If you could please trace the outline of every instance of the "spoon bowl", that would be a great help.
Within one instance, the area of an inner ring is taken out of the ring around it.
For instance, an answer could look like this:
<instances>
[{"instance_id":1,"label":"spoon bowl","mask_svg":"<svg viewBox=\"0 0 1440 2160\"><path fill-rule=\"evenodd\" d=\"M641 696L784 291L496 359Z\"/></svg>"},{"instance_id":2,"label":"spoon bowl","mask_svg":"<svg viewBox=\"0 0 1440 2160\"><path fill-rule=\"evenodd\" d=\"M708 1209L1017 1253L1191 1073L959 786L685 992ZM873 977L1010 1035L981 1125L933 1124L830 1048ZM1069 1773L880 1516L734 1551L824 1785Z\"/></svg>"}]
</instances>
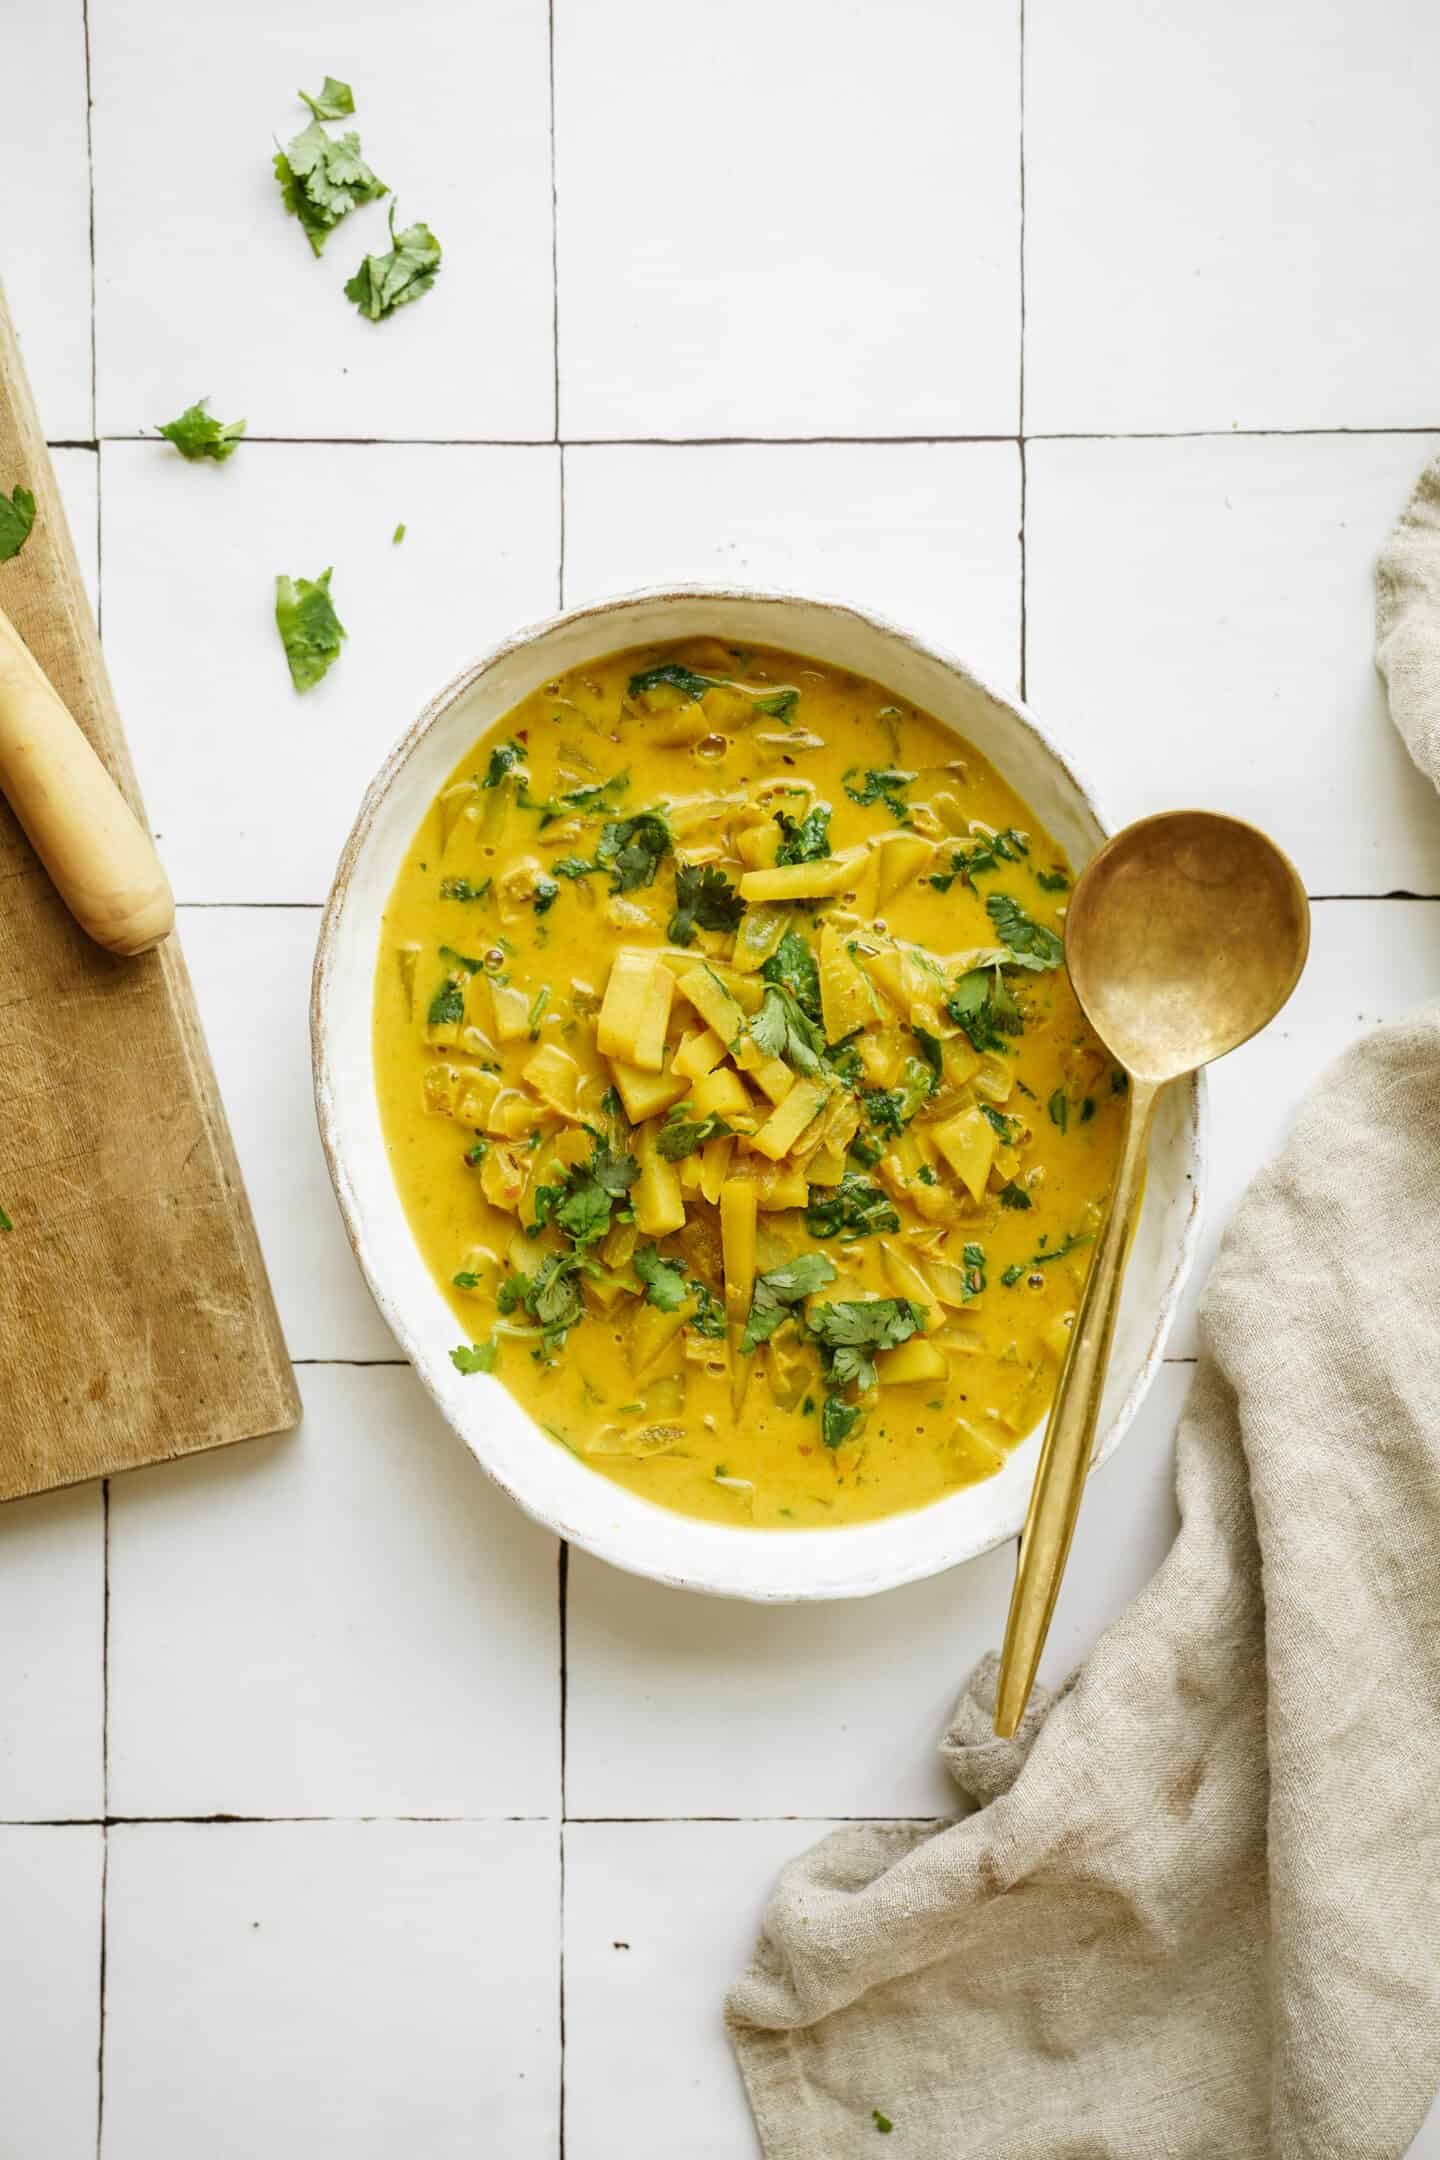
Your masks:
<instances>
[{"instance_id":1,"label":"spoon bowl","mask_svg":"<svg viewBox=\"0 0 1440 2160\"><path fill-rule=\"evenodd\" d=\"M1132 1075L1161 1085L1216 1059L1258 1033L1287 1001L1302 972L1308 951L1309 917L1305 890L1292 863L1261 831L1239 820L1204 811L1178 811L1147 818L1126 828L1095 855L1077 884L1066 920L1067 967L1078 999L1097 1035Z\"/></svg>"},{"instance_id":2,"label":"spoon bowl","mask_svg":"<svg viewBox=\"0 0 1440 2160\"><path fill-rule=\"evenodd\" d=\"M1090 1461L1133 1225L1140 1209L1151 1121L1160 1090L1252 1038L1283 1007L1299 980L1309 948L1309 910L1303 886L1290 860L1256 827L1212 812L1182 811L1154 816L1127 827L1095 855L1075 887L1066 922L1066 964L1077 999L1101 1042L1128 1077L1127 1123L1121 1156L1048 1422L1021 1542L997 1689L995 1730L1013 1736L1033 1685L1068 1554Z\"/></svg>"}]
</instances>

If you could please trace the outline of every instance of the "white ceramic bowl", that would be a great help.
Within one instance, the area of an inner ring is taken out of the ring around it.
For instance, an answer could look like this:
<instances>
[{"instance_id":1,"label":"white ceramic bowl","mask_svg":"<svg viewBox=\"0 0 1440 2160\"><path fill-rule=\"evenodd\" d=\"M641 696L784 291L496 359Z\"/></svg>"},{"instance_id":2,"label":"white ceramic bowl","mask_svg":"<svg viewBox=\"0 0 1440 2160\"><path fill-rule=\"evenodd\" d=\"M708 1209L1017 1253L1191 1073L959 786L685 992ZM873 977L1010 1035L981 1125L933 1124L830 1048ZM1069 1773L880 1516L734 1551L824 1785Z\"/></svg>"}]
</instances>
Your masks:
<instances>
[{"instance_id":1,"label":"white ceramic bowl","mask_svg":"<svg viewBox=\"0 0 1440 2160\"><path fill-rule=\"evenodd\" d=\"M430 799L472 741L535 688L580 663L628 646L701 634L791 649L866 675L935 715L993 760L1080 866L1107 834L1090 788L1026 709L905 632L846 606L764 591L685 589L639 593L568 613L521 632L461 674L426 709L371 784L341 859L323 920L313 982L312 1045L319 1126L338 1200L359 1262L382 1313L438 1406L483 1467L528 1513L608 1562L677 1586L764 1601L862 1596L945 1570L1019 1533L1038 1455L1039 1429L1014 1449L996 1476L920 1510L849 1528L789 1531L732 1527L687 1518L635 1496L546 1438L495 1378L458 1375L447 1354L461 1332L412 1237L387 1160L373 1077L371 1042L372 989L384 904ZM1145 1206L1132 1253L1101 1420L1097 1461L1112 1453L1128 1431L1158 1365L1196 1244L1202 1159L1202 1094L1199 1085L1169 1090L1156 1117Z\"/></svg>"}]
</instances>

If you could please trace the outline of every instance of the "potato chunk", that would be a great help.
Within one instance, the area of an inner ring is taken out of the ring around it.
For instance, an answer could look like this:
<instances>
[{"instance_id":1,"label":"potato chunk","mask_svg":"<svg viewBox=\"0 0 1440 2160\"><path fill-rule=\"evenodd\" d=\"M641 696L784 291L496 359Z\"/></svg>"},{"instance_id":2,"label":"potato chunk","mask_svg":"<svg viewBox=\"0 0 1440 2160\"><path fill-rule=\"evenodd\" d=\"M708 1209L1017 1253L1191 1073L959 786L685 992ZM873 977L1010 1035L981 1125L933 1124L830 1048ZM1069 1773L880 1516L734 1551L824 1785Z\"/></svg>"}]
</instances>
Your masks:
<instances>
[{"instance_id":1,"label":"potato chunk","mask_svg":"<svg viewBox=\"0 0 1440 2160\"><path fill-rule=\"evenodd\" d=\"M757 1151L776 1162L787 1153L822 1107L826 1099L826 1090L822 1082L803 1078L797 1082L753 1137L753 1145Z\"/></svg>"},{"instance_id":2,"label":"potato chunk","mask_svg":"<svg viewBox=\"0 0 1440 2160\"><path fill-rule=\"evenodd\" d=\"M840 855L806 863L797 863L747 871L740 880L739 892L748 903L785 901L832 896L854 885L862 867L865 850L853 849Z\"/></svg>"},{"instance_id":3,"label":"potato chunk","mask_svg":"<svg viewBox=\"0 0 1440 2160\"><path fill-rule=\"evenodd\" d=\"M939 1347L919 1335L891 1350L879 1353L875 1360L876 1370L882 1385L910 1385L945 1381L948 1370L946 1357Z\"/></svg>"},{"instance_id":4,"label":"potato chunk","mask_svg":"<svg viewBox=\"0 0 1440 2160\"><path fill-rule=\"evenodd\" d=\"M742 1327L748 1315L753 1294L756 1264L757 1194L753 1181L731 1178L723 1184L720 1194L720 1209L726 1316L733 1327Z\"/></svg>"},{"instance_id":5,"label":"potato chunk","mask_svg":"<svg viewBox=\"0 0 1440 2160\"><path fill-rule=\"evenodd\" d=\"M826 1042L834 1043L877 1017L877 1002L864 973L851 952L845 931L827 921L821 931L819 958L820 991Z\"/></svg>"},{"instance_id":6,"label":"potato chunk","mask_svg":"<svg viewBox=\"0 0 1440 2160\"><path fill-rule=\"evenodd\" d=\"M653 950L623 948L615 955L597 1023L597 1043L601 1053L622 1059L644 1071L658 1072L662 1065L666 1031L675 984L673 976Z\"/></svg>"},{"instance_id":7,"label":"potato chunk","mask_svg":"<svg viewBox=\"0 0 1440 2160\"><path fill-rule=\"evenodd\" d=\"M934 1128L932 1137L947 1163L977 1202L983 1197L999 1139L993 1127L978 1108L967 1108L945 1123Z\"/></svg>"},{"instance_id":8,"label":"potato chunk","mask_svg":"<svg viewBox=\"0 0 1440 2160\"><path fill-rule=\"evenodd\" d=\"M640 1165L640 1175L632 1189L631 1196L636 1222L642 1233L651 1237L663 1236L684 1226L686 1215L678 1167L659 1154L656 1144L659 1122L652 1120L643 1125L636 1137L635 1153Z\"/></svg>"}]
</instances>

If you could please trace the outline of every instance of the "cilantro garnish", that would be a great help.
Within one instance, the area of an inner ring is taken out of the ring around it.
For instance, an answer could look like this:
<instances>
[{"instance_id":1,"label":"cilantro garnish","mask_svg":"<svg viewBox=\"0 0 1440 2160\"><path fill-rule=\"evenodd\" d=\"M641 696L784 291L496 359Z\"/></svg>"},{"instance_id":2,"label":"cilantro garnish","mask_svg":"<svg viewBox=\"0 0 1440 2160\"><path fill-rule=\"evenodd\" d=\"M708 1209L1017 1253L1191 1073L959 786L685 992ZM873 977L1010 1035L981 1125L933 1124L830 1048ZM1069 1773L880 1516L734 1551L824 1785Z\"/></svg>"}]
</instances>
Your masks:
<instances>
[{"instance_id":1,"label":"cilantro garnish","mask_svg":"<svg viewBox=\"0 0 1440 2160\"><path fill-rule=\"evenodd\" d=\"M246 429L245 419L222 424L206 410L208 399L202 399L183 411L175 420L159 426L158 433L172 444L187 461L206 459L223 463L233 454Z\"/></svg>"},{"instance_id":2,"label":"cilantro garnish","mask_svg":"<svg viewBox=\"0 0 1440 2160\"><path fill-rule=\"evenodd\" d=\"M711 1140L730 1136L733 1129L718 1113L711 1112L699 1119L687 1120L679 1108L672 1112L656 1138L656 1150L665 1160L674 1161L684 1159Z\"/></svg>"},{"instance_id":3,"label":"cilantro garnish","mask_svg":"<svg viewBox=\"0 0 1440 2160\"><path fill-rule=\"evenodd\" d=\"M723 1339L727 1332L724 1305L701 1280L691 1278L688 1288L697 1308L688 1323L701 1336L711 1339Z\"/></svg>"},{"instance_id":4,"label":"cilantro garnish","mask_svg":"<svg viewBox=\"0 0 1440 2160\"><path fill-rule=\"evenodd\" d=\"M551 1222L568 1236L577 1249L587 1248L609 1233L614 1204L623 1200L639 1173L638 1163L626 1152L614 1149L605 1140L596 1140L589 1160L561 1174L560 1183L538 1185L535 1192L535 1226L537 1231Z\"/></svg>"},{"instance_id":5,"label":"cilantro garnish","mask_svg":"<svg viewBox=\"0 0 1440 2160\"><path fill-rule=\"evenodd\" d=\"M999 1194L999 1201L1002 1208L1019 1211L1028 1211L1032 1206L1031 1196L1027 1191L1012 1180L1001 1188Z\"/></svg>"},{"instance_id":6,"label":"cilantro garnish","mask_svg":"<svg viewBox=\"0 0 1440 2160\"><path fill-rule=\"evenodd\" d=\"M595 851L597 865L611 872L611 893L622 894L653 884L660 862L671 853L674 843L667 823L660 810L647 810L622 820L611 820L604 825Z\"/></svg>"},{"instance_id":7,"label":"cilantro garnish","mask_svg":"<svg viewBox=\"0 0 1440 2160\"><path fill-rule=\"evenodd\" d=\"M815 861L828 858L831 852L828 835L831 807L825 804L816 804L802 820L797 821L781 810L775 813L775 821L782 833L775 860L778 866Z\"/></svg>"},{"instance_id":8,"label":"cilantro garnish","mask_svg":"<svg viewBox=\"0 0 1440 2160\"><path fill-rule=\"evenodd\" d=\"M825 1395L821 1416L821 1434L823 1443L827 1448L836 1449L844 1443L864 1413L859 1404L847 1404L837 1391Z\"/></svg>"},{"instance_id":9,"label":"cilantro garnish","mask_svg":"<svg viewBox=\"0 0 1440 2160\"><path fill-rule=\"evenodd\" d=\"M817 1023L821 1020L821 1002L818 966L810 945L798 931L788 928L775 950L762 964L760 974L765 982L787 990L794 998L808 1018Z\"/></svg>"},{"instance_id":10,"label":"cilantro garnish","mask_svg":"<svg viewBox=\"0 0 1440 2160\"><path fill-rule=\"evenodd\" d=\"M899 1230L899 1217L881 1188L853 1172L845 1172L836 1187L811 1186L806 1215L806 1228L814 1238L842 1237L847 1243L871 1235L893 1232Z\"/></svg>"},{"instance_id":11,"label":"cilantro garnish","mask_svg":"<svg viewBox=\"0 0 1440 2160\"><path fill-rule=\"evenodd\" d=\"M822 1415L822 1439L831 1449L840 1446L853 1430L861 1413L860 1406L844 1402L841 1395L852 1386L864 1393L878 1384L873 1355L899 1345L927 1327L928 1309L904 1298L835 1301L810 1305L804 1321L809 1334L818 1345L828 1390Z\"/></svg>"},{"instance_id":12,"label":"cilantro garnish","mask_svg":"<svg viewBox=\"0 0 1440 2160\"><path fill-rule=\"evenodd\" d=\"M392 545L398 545L405 539L407 527L404 521L397 524L392 534Z\"/></svg>"},{"instance_id":13,"label":"cilantro garnish","mask_svg":"<svg viewBox=\"0 0 1440 2160\"><path fill-rule=\"evenodd\" d=\"M906 1058L901 1083L891 1088L866 1087L860 1090L861 1106L868 1121L877 1131L897 1138L936 1087L936 1077L929 1064L921 1058Z\"/></svg>"},{"instance_id":14,"label":"cilantro garnish","mask_svg":"<svg viewBox=\"0 0 1440 2160\"><path fill-rule=\"evenodd\" d=\"M490 1373L494 1371L498 1354L498 1343L493 1335L484 1342L467 1346L462 1344L451 1350L450 1359L456 1370L463 1375L472 1375L476 1373Z\"/></svg>"},{"instance_id":15,"label":"cilantro garnish","mask_svg":"<svg viewBox=\"0 0 1440 2160\"><path fill-rule=\"evenodd\" d=\"M764 991L761 1009L748 1021L748 1031L757 1048L767 1057L780 1057L801 1075L814 1076L822 1070L825 1051L824 1033L809 1017L791 991L776 983L769 983Z\"/></svg>"},{"instance_id":16,"label":"cilantro garnish","mask_svg":"<svg viewBox=\"0 0 1440 2160\"><path fill-rule=\"evenodd\" d=\"M1052 930L1035 922L1012 896L997 892L987 896L986 909L1000 939L1021 963L1042 971L1058 968L1063 963L1064 951L1062 939Z\"/></svg>"},{"instance_id":17,"label":"cilantro garnish","mask_svg":"<svg viewBox=\"0 0 1440 2160\"><path fill-rule=\"evenodd\" d=\"M489 897L493 881L489 875L476 883L464 877L443 878L440 887L440 897L465 903L482 903Z\"/></svg>"},{"instance_id":18,"label":"cilantro garnish","mask_svg":"<svg viewBox=\"0 0 1440 2160\"><path fill-rule=\"evenodd\" d=\"M767 716L788 724L799 700L800 693L791 687L772 694L756 698L754 702L757 711Z\"/></svg>"},{"instance_id":19,"label":"cilantro garnish","mask_svg":"<svg viewBox=\"0 0 1440 2160\"><path fill-rule=\"evenodd\" d=\"M1068 1130L1069 1114L1069 1101L1064 1089L1058 1087L1052 1094L1047 1103L1047 1111L1051 1121L1063 1135Z\"/></svg>"},{"instance_id":20,"label":"cilantro garnish","mask_svg":"<svg viewBox=\"0 0 1440 2160\"><path fill-rule=\"evenodd\" d=\"M916 774L892 768L866 769L862 787L853 786L850 774L846 775L843 783L846 796L862 807L882 802L900 824L908 826L910 822L909 807L899 791L916 780Z\"/></svg>"},{"instance_id":21,"label":"cilantro garnish","mask_svg":"<svg viewBox=\"0 0 1440 2160\"><path fill-rule=\"evenodd\" d=\"M1061 1244L1049 1251L1038 1251L1033 1255L1029 1264L1033 1268L1039 1268L1066 1257L1075 1250L1093 1242L1092 1234L1071 1234L1066 1235Z\"/></svg>"},{"instance_id":22,"label":"cilantro garnish","mask_svg":"<svg viewBox=\"0 0 1440 2160\"><path fill-rule=\"evenodd\" d=\"M894 2126L890 2118L878 2109L872 2109L872 2119L875 2127L881 2134L888 2134L892 2132Z\"/></svg>"},{"instance_id":23,"label":"cilantro garnish","mask_svg":"<svg viewBox=\"0 0 1440 2160\"><path fill-rule=\"evenodd\" d=\"M328 568L317 580L276 576L275 619L296 692L303 692L319 683L338 656L345 631L336 614L329 591L332 570Z\"/></svg>"},{"instance_id":24,"label":"cilantro garnish","mask_svg":"<svg viewBox=\"0 0 1440 2160\"><path fill-rule=\"evenodd\" d=\"M1002 1141L1008 1144L1013 1140L1016 1121L990 1104L982 1101L978 1106L982 1114L992 1126Z\"/></svg>"},{"instance_id":25,"label":"cilantro garnish","mask_svg":"<svg viewBox=\"0 0 1440 2160\"><path fill-rule=\"evenodd\" d=\"M976 1053L999 1052L1006 1048L1005 1037L1017 1035L1023 1031L1023 1015L998 965L992 969L974 969L961 976L947 999L946 1009L949 1015L965 1033Z\"/></svg>"},{"instance_id":26,"label":"cilantro garnish","mask_svg":"<svg viewBox=\"0 0 1440 2160\"><path fill-rule=\"evenodd\" d=\"M351 86L327 74L320 92L314 98L302 90L296 93L310 109L316 120L333 120L352 115L356 109Z\"/></svg>"},{"instance_id":27,"label":"cilantro garnish","mask_svg":"<svg viewBox=\"0 0 1440 2160\"><path fill-rule=\"evenodd\" d=\"M732 933L738 926L747 905L722 872L713 867L683 864L676 871L676 908L668 926L668 936L675 944L686 945L693 943L697 929Z\"/></svg>"},{"instance_id":28,"label":"cilantro garnish","mask_svg":"<svg viewBox=\"0 0 1440 2160\"><path fill-rule=\"evenodd\" d=\"M0 490L0 562L8 561L18 554L29 535L35 520L35 499L33 493L18 483L9 499Z\"/></svg>"},{"instance_id":29,"label":"cilantro garnish","mask_svg":"<svg viewBox=\"0 0 1440 2160\"><path fill-rule=\"evenodd\" d=\"M491 752L485 776L481 784L484 789L495 789L515 767L524 763L526 753L519 743L511 739L493 748Z\"/></svg>"},{"instance_id":30,"label":"cilantro garnish","mask_svg":"<svg viewBox=\"0 0 1440 2160\"><path fill-rule=\"evenodd\" d=\"M718 679L706 676L672 662L633 675L628 682L628 695L633 698L662 687L672 688L691 701L701 700L709 689L716 686Z\"/></svg>"},{"instance_id":31,"label":"cilantro garnish","mask_svg":"<svg viewBox=\"0 0 1440 2160\"><path fill-rule=\"evenodd\" d=\"M991 835L980 837L969 847L952 851L950 872L932 874L928 882L939 891L947 893L957 877L972 889L975 876L995 869L1002 862L1015 862L1029 854L1026 838L1012 827Z\"/></svg>"},{"instance_id":32,"label":"cilantro garnish","mask_svg":"<svg viewBox=\"0 0 1440 2160\"><path fill-rule=\"evenodd\" d=\"M542 876L535 879L533 894L533 903L537 918L543 916L553 905L559 893L559 885L552 879Z\"/></svg>"},{"instance_id":33,"label":"cilantro garnish","mask_svg":"<svg viewBox=\"0 0 1440 2160\"><path fill-rule=\"evenodd\" d=\"M299 220L315 255L319 257L330 232L355 208L389 193L362 157L359 136L352 131L338 138L329 134L316 118L282 150L276 152L273 161L285 208Z\"/></svg>"},{"instance_id":34,"label":"cilantro garnish","mask_svg":"<svg viewBox=\"0 0 1440 2160\"><path fill-rule=\"evenodd\" d=\"M1000 1279L1003 1285L1007 1287L1013 1287L1025 1273L1026 1269L1024 1263L1011 1263L1002 1271Z\"/></svg>"},{"instance_id":35,"label":"cilantro garnish","mask_svg":"<svg viewBox=\"0 0 1440 2160\"><path fill-rule=\"evenodd\" d=\"M740 1344L742 1354L749 1354L761 1343L768 1341L791 1314L791 1308L835 1279L836 1269L823 1253L806 1252L757 1277L752 1296L752 1303Z\"/></svg>"},{"instance_id":36,"label":"cilantro garnish","mask_svg":"<svg viewBox=\"0 0 1440 2160\"><path fill-rule=\"evenodd\" d=\"M634 1271L645 1286L645 1301L668 1313L677 1312L686 1301L687 1293L685 1274L681 1265L660 1255L654 1242L637 1246L633 1258Z\"/></svg>"},{"instance_id":37,"label":"cilantro garnish","mask_svg":"<svg viewBox=\"0 0 1440 2160\"><path fill-rule=\"evenodd\" d=\"M377 322L394 314L399 308L420 298L434 286L441 265L442 249L428 226L420 221L397 233L395 225L395 204L389 210L390 251L383 255L366 255L357 271L345 284L344 291L366 319Z\"/></svg>"},{"instance_id":38,"label":"cilantro garnish","mask_svg":"<svg viewBox=\"0 0 1440 2160\"><path fill-rule=\"evenodd\" d=\"M1070 881L1067 875L1058 869L1048 872L1036 869L1033 873L1040 888L1048 892L1059 892L1068 890Z\"/></svg>"}]
</instances>

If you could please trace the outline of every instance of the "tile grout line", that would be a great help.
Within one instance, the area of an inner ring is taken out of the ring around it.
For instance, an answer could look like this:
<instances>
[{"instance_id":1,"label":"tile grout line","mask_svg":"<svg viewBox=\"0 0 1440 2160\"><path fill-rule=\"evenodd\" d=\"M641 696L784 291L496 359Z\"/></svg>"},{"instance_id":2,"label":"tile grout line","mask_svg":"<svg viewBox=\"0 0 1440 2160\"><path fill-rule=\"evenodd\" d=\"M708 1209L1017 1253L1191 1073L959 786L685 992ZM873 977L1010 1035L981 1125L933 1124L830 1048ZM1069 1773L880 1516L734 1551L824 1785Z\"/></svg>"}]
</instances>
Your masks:
<instances>
[{"instance_id":1,"label":"tile grout line","mask_svg":"<svg viewBox=\"0 0 1440 2160\"><path fill-rule=\"evenodd\" d=\"M994 445L1018 442L1019 430L987 433L970 432L880 435L698 436L568 438L555 433L546 437L380 437L246 434L249 446L372 448L456 447L461 448L552 448L558 442L567 447L618 449L645 447L719 449L738 447L890 447L949 445ZM1138 442L1323 439L1345 439L1440 434L1440 418L1400 425L1318 425L1287 428L1275 427L1105 430L1086 429L1026 431L1028 442ZM102 432L91 438L47 438L49 447L97 450L104 444L156 444L154 433Z\"/></svg>"},{"instance_id":2,"label":"tile grout line","mask_svg":"<svg viewBox=\"0 0 1440 2160\"><path fill-rule=\"evenodd\" d=\"M1020 620L1019 695L1023 703L1027 696L1028 656L1028 559L1026 529L1028 498L1028 470L1025 429L1026 357L1026 267L1025 50L1025 0L1018 0L1019 81L1018 132L1019 233L1018 240L1019 306L1018 446L1020 474L1020 585L1019 598Z\"/></svg>"},{"instance_id":3,"label":"tile grout line","mask_svg":"<svg viewBox=\"0 0 1440 2160\"><path fill-rule=\"evenodd\" d=\"M553 379L553 435L556 442L560 441L559 309L558 260L558 202L555 47L555 0L549 0L547 13L549 106L549 138L552 234L552 357Z\"/></svg>"},{"instance_id":4,"label":"tile grout line","mask_svg":"<svg viewBox=\"0 0 1440 2160\"><path fill-rule=\"evenodd\" d=\"M92 431L96 438L95 446L98 452L98 379L96 341L96 286L95 199L93 126L93 84L89 0L82 0L81 9L84 56L88 198L88 226L90 302L89 346L91 383L90 399Z\"/></svg>"},{"instance_id":5,"label":"tile grout line","mask_svg":"<svg viewBox=\"0 0 1440 2160\"><path fill-rule=\"evenodd\" d=\"M558 1852L558 2035L559 2049L557 2107L558 2160L566 2160L566 2019L567 2003L565 1945L568 1703L568 1580L570 1547L566 1540L559 1541L557 1571L559 1638L559 1762L560 1818L557 1826Z\"/></svg>"}]
</instances>

